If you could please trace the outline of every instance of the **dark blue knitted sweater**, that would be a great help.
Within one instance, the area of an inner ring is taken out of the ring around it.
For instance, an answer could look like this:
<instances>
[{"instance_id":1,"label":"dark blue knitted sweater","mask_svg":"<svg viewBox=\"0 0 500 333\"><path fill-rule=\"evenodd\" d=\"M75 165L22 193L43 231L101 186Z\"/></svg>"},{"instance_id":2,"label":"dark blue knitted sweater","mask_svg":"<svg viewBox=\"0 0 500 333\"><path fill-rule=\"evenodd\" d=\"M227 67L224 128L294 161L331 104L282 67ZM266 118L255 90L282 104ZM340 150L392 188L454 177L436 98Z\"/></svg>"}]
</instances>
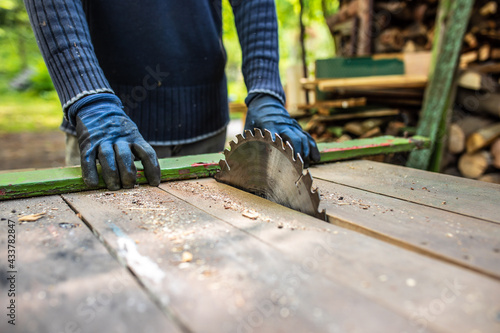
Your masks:
<instances>
[{"instance_id":1,"label":"dark blue knitted sweater","mask_svg":"<svg viewBox=\"0 0 500 333\"><path fill-rule=\"evenodd\" d=\"M224 71L226 56L222 41L221 0L109 0L101 1L79 0L24 0L41 50L65 112L76 101L85 96L101 92L114 92L122 101L126 112L137 125L145 139L152 144L176 144L192 142L214 135L224 128L228 121L227 91ZM284 102L284 95L279 76L277 24L274 0L233 0L232 5L243 55L243 73L249 94L259 92L270 94ZM62 129L74 134L74 129L65 121Z\"/></svg>"}]
</instances>

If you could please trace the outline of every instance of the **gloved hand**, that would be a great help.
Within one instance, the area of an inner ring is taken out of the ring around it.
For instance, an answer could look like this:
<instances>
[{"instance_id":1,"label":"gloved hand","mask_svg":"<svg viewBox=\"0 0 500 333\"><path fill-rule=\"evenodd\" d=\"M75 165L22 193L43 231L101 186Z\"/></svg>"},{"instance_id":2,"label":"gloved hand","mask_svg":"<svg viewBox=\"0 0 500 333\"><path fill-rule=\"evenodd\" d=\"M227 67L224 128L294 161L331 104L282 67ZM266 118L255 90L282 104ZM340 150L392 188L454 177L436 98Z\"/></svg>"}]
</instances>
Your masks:
<instances>
[{"instance_id":1,"label":"gloved hand","mask_svg":"<svg viewBox=\"0 0 500 333\"><path fill-rule=\"evenodd\" d=\"M257 94L254 96L249 96L248 108L245 125L245 130L253 130L255 128L266 129L271 132L274 140L274 133L276 133L293 146L295 153L299 153L303 159L304 165L307 169L311 161L319 162L321 157L315 141L307 132L303 131L297 121L291 117L280 101L276 98L270 95L264 94Z\"/></svg>"},{"instance_id":2,"label":"gloved hand","mask_svg":"<svg viewBox=\"0 0 500 333\"><path fill-rule=\"evenodd\" d=\"M121 101L113 94L104 93L91 95L83 98L72 105L68 111L69 120L75 125L80 149L82 173L84 181L87 185L93 187L98 185L99 178L96 166L96 158L98 158L101 165L104 182L109 190L116 190L122 188L132 188L136 181L136 168L134 164L134 155L141 160L144 167L146 177L150 185L159 186L161 176L159 164L154 150L143 138L134 122L123 112Z\"/></svg>"}]
</instances>

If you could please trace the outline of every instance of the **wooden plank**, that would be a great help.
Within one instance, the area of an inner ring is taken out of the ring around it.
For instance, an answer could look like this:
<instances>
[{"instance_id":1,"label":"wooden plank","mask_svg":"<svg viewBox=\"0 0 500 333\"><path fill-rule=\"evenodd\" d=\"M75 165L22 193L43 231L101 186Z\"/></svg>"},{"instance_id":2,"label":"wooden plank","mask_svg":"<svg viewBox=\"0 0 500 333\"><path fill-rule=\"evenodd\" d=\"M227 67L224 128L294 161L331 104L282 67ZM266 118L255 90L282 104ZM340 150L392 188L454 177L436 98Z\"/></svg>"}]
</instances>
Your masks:
<instances>
[{"instance_id":1,"label":"wooden plank","mask_svg":"<svg viewBox=\"0 0 500 333\"><path fill-rule=\"evenodd\" d=\"M209 179L195 181L175 182L160 184L161 188L240 229L272 246L295 260L300 270L306 274L319 273L334 281L338 281L348 288L353 288L362 294L408 317L408 330L415 328L420 332L437 330L441 332L472 331L498 331L500 324L495 318L498 308L498 300L500 296L500 285L498 281L459 267L411 252L356 232L333 225L283 207L261 198ZM449 286L451 281L461 286L460 291L451 302L441 298L450 291ZM382 320L374 320L369 331L391 331ZM259 217L254 221L241 215L247 207L252 207ZM330 291L324 290L332 299L336 297ZM367 319L359 316L360 321Z\"/></svg>"},{"instance_id":2,"label":"wooden plank","mask_svg":"<svg viewBox=\"0 0 500 333\"><path fill-rule=\"evenodd\" d=\"M274 332L278 331L317 332L333 328L339 331L369 331L375 322L391 331L416 331L405 317L340 284L334 282L311 270L306 276L296 271L296 262L286 258L271 246L211 215L157 188L143 187L115 192L97 192L64 195L65 200L73 207L119 260L125 263L166 311L179 319L188 331L201 332ZM216 197L207 197L208 201L218 204L223 203Z\"/></svg>"},{"instance_id":3,"label":"wooden plank","mask_svg":"<svg viewBox=\"0 0 500 333\"><path fill-rule=\"evenodd\" d=\"M400 138L385 136L380 137L365 139L350 140L342 143L330 143L326 144L322 143L317 144L321 154L321 162L335 161L355 158L363 156L410 151L414 149L422 149L426 148L429 142L426 138L421 137L405 138Z\"/></svg>"},{"instance_id":4,"label":"wooden plank","mask_svg":"<svg viewBox=\"0 0 500 333\"><path fill-rule=\"evenodd\" d=\"M0 174L0 201L10 199L77 192L92 189L85 185L81 176L81 167L64 167L41 170ZM177 179L199 178L213 176L219 167L218 162L224 156L218 153L216 154L207 154L195 156L187 156L179 158L168 158L159 160L161 171L161 180L166 181ZM137 184L146 184L147 180L144 175L143 169L140 162L136 162L137 171ZM96 188L106 188L104 182L101 177L99 184ZM98 169L100 173L100 167Z\"/></svg>"},{"instance_id":5,"label":"wooden plank","mask_svg":"<svg viewBox=\"0 0 500 333\"><path fill-rule=\"evenodd\" d=\"M456 264L492 277L500 279L500 226L496 224L400 200L329 182L316 179L316 185L320 188L323 195L322 206L326 208L328 217L331 222L369 235L411 250L420 253Z\"/></svg>"},{"instance_id":6,"label":"wooden plank","mask_svg":"<svg viewBox=\"0 0 500 333\"><path fill-rule=\"evenodd\" d=\"M81 167L66 167L41 170L0 174L0 201L10 199L77 192L91 189L85 185L81 176ZM377 153L391 153L401 151L410 151L414 149L426 148L430 142L425 138L418 137L410 138L396 138L387 136L376 138L374 142L353 140L340 143L319 144L321 150L325 151L321 153L323 162L332 161L338 158L343 159L347 156L351 158ZM214 175L219 168L218 162L225 157L221 153L160 159L161 177L163 181L209 177ZM147 184L140 162L136 162L137 170L137 184ZM106 188L102 178L97 188Z\"/></svg>"},{"instance_id":7,"label":"wooden plank","mask_svg":"<svg viewBox=\"0 0 500 333\"><path fill-rule=\"evenodd\" d=\"M427 84L428 79L426 75L385 75L383 76L375 76L363 77L349 78L323 79L317 80L318 89L325 92L334 91L341 89L346 89L350 88L357 89L379 89L402 88L424 88Z\"/></svg>"},{"instance_id":8,"label":"wooden plank","mask_svg":"<svg viewBox=\"0 0 500 333\"><path fill-rule=\"evenodd\" d=\"M57 196L28 199L0 203L0 245L1 249L0 264L2 280L0 291L5 296L3 304L3 317L0 323L0 331L6 332L142 332L179 331L147 296L140 286L130 273L110 256L108 252L70 208ZM11 298L15 300L16 312L15 326L8 324L5 314L8 303L7 290L11 288L6 278L15 275L15 297ZM8 235L15 235L15 249L15 261L12 268L7 265ZM45 212L41 219L35 222L19 224L17 216Z\"/></svg>"},{"instance_id":9,"label":"wooden plank","mask_svg":"<svg viewBox=\"0 0 500 333\"><path fill-rule=\"evenodd\" d=\"M366 106L366 97L361 97L359 98L348 98L335 100L321 101L317 101L312 104L300 104L296 107L299 109L305 109L307 110L317 108L349 108L362 106Z\"/></svg>"},{"instance_id":10,"label":"wooden plank","mask_svg":"<svg viewBox=\"0 0 500 333\"><path fill-rule=\"evenodd\" d=\"M365 160L311 167L310 171L314 178L322 179L348 186L400 199L443 210L493 222L500 223L500 207L498 203L500 198L500 185L488 183L447 175L439 174Z\"/></svg>"},{"instance_id":11,"label":"wooden plank","mask_svg":"<svg viewBox=\"0 0 500 333\"><path fill-rule=\"evenodd\" d=\"M438 135L440 123L447 109L448 99L450 93L460 51L462 46L464 33L468 23L473 1L471 0L444 0L440 2L439 13L436 20L436 39L433 44L433 59L431 63L431 77L427 88L417 132L418 135L431 138L431 149L420 152L413 152L410 156L407 165L414 168L423 169L427 169L433 152L434 145L437 140L442 140Z\"/></svg>"},{"instance_id":12,"label":"wooden plank","mask_svg":"<svg viewBox=\"0 0 500 333\"><path fill-rule=\"evenodd\" d=\"M395 116L400 114L399 109L373 109L369 110L350 110L345 113L340 113L329 115L314 115L311 121L320 122L332 122L342 120L357 119L361 118L382 117Z\"/></svg>"}]
</instances>

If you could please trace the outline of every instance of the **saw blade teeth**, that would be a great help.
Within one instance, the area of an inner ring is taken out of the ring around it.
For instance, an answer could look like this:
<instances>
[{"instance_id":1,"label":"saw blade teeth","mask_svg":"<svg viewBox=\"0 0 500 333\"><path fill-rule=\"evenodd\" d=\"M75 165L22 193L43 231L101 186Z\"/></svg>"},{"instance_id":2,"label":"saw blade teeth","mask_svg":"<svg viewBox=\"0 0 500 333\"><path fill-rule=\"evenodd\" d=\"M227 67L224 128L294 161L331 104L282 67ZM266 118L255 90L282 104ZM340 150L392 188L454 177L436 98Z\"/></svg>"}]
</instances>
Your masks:
<instances>
[{"instance_id":1,"label":"saw blade teeth","mask_svg":"<svg viewBox=\"0 0 500 333\"><path fill-rule=\"evenodd\" d=\"M313 180L311 175L307 170L306 172L301 178L302 181L305 185L307 189L311 191L311 193L315 193L312 189Z\"/></svg>"},{"instance_id":2,"label":"saw blade teeth","mask_svg":"<svg viewBox=\"0 0 500 333\"><path fill-rule=\"evenodd\" d=\"M230 141L229 143L230 147L230 150L233 151L236 149L236 143L234 141ZM225 152L227 150L226 148Z\"/></svg>"},{"instance_id":3,"label":"saw blade teeth","mask_svg":"<svg viewBox=\"0 0 500 333\"><path fill-rule=\"evenodd\" d=\"M261 130L262 129L256 128L254 128L255 137L260 139L264 139L264 136Z\"/></svg>"},{"instance_id":4,"label":"saw blade teeth","mask_svg":"<svg viewBox=\"0 0 500 333\"><path fill-rule=\"evenodd\" d=\"M218 172L222 171L226 171L230 168L229 167L226 161L224 160L220 160L219 163L220 168L221 168Z\"/></svg>"},{"instance_id":5,"label":"saw blade teeth","mask_svg":"<svg viewBox=\"0 0 500 333\"><path fill-rule=\"evenodd\" d=\"M263 133L264 135L264 139L269 142L274 142L273 137L272 139L272 134L269 130L265 129L264 129Z\"/></svg>"},{"instance_id":6,"label":"saw blade teeth","mask_svg":"<svg viewBox=\"0 0 500 333\"><path fill-rule=\"evenodd\" d=\"M319 192L312 192L311 195L311 199L314 207L316 207L316 211L319 207L320 200L320 196Z\"/></svg>"},{"instance_id":7,"label":"saw blade teeth","mask_svg":"<svg viewBox=\"0 0 500 333\"><path fill-rule=\"evenodd\" d=\"M245 137L248 140L254 137L254 136L251 130L246 130L244 131Z\"/></svg>"},{"instance_id":8,"label":"saw blade teeth","mask_svg":"<svg viewBox=\"0 0 500 333\"><path fill-rule=\"evenodd\" d=\"M317 213L316 216L318 218L324 221L329 222L328 219L326 212L326 209L321 210L323 211Z\"/></svg>"},{"instance_id":9,"label":"saw blade teeth","mask_svg":"<svg viewBox=\"0 0 500 333\"><path fill-rule=\"evenodd\" d=\"M284 150L284 143L282 138L276 133L275 134L275 142L276 146Z\"/></svg>"},{"instance_id":10,"label":"saw blade teeth","mask_svg":"<svg viewBox=\"0 0 500 333\"><path fill-rule=\"evenodd\" d=\"M235 143L232 141L230 142L231 150L225 149L224 149L223 153L226 158L231 154L231 151L233 151L235 147Z\"/></svg>"},{"instance_id":11,"label":"saw blade teeth","mask_svg":"<svg viewBox=\"0 0 500 333\"><path fill-rule=\"evenodd\" d=\"M297 153L296 156L296 160L295 164L298 171L300 167L300 171L301 173L304 169L304 163L302 158L300 154Z\"/></svg>"},{"instance_id":12,"label":"saw blade teeth","mask_svg":"<svg viewBox=\"0 0 500 333\"><path fill-rule=\"evenodd\" d=\"M239 144L243 143L245 139L242 135L243 134L237 134L236 137L238 141L237 144Z\"/></svg>"},{"instance_id":13,"label":"saw blade teeth","mask_svg":"<svg viewBox=\"0 0 500 333\"><path fill-rule=\"evenodd\" d=\"M286 153L290 159L291 161L295 161L294 154L294 150L291 144L287 141L286 141L284 145L284 149Z\"/></svg>"}]
</instances>

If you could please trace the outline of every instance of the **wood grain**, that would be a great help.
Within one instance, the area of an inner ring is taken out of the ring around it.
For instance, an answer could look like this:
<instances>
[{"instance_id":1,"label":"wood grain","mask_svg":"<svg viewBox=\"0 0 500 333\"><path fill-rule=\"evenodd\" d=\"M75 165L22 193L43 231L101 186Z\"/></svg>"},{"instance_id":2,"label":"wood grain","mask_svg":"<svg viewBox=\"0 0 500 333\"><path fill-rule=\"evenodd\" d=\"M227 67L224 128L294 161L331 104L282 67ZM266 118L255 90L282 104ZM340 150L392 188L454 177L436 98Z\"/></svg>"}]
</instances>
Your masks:
<instances>
[{"instance_id":1,"label":"wood grain","mask_svg":"<svg viewBox=\"0 0 500 333\"><path fill-rule=\"evenodd\" d=\"M500 223L500 186L496 184L485 183L453 176L427 172L388 164L360 160L341 163L337 163L325 165L317 165L309 168L313 177L387 196L397 198L446 211L486 220L491 222Z\"/></svg>"},{"instance_id":2,"label":"wood grain","mask_svg":"<svg viewBox=\"0 0 500 333\"><path fill-rule=\"evenodd\" d=\"M296 263L288 259L269 245L217 218L157 188L142 187L137 189L112 193L100 192L67 195L63 196L73 208L78 211L108 248L135 274L167 313L179 319L187 330L198 332L223 332L248 331L271 332L282 331L315 332L333 328L339 331L355 330L368 332L375 321L393 331L416 331L404 316L392 311L349 288L325 278L314 272L307 274L295 271Z\"/></svg>"},{"instance_id":3,"label":"wood grain","mask_svg":"<svg viewBox=\"0 0 500 333\"><path fill-rule=\"evenodd\" d=\"M7 301L6 283L7 261L7 220L14 221L16 234L16 268L17 272L16 287L17 318L15 328L20 332L155 332L165 331L180 332L149 298L131 274L115 260L109 254L80 219L75 214L57 195L49 197L20 200L0 203L0 229L2 254L0 260L0 265L2 281L0 285L1 293ZM31 214L45 212L43 218L35 222L19 224L17 218L19 214ZM0 332L12 332L13 326L7 324L6 318L2 318L0 325Z\"/></svg>"},{"instance_id":4,"label":"wood grain","mask_svg":"<svg viewBox=\"0 0 500 333\"><path fill-rule=\"evenodd\" d=\"M500 225L412 203L402 200L391 198L333 183L316 179L316 185L321 189L323 205L331 222L420 253L456 264L493 277L500 280Z\"/></svg>"},{"instance_id":5,"label":"wood grain","mask_svg":"<svg viewBox=\"0 0 500 333\"><path fill-rule=\"evenodd\" d=\"M177 182L161 184L161 188L240 229L270 245L296 261L299 269L306 274L319 273L332 280L344 284L347 288L351 288L408 318L408 329L415 327L421 331L437 330L441 332L470 331L494 331L500 329L500 323L491 315L497 315L500 310L498 302L500 295L500 282L474 272L400 248L356 232L332 225L223 184L218 183L210 178L197 181ZM425 317L422 313L442 302L440 298L450 290L449 285L452 281L463 287L457 297L446 303L445 310L439 312L439 316ZM372 321L371 331L387 331L383 319ZM246 209L253 209L259 216L255 221L242 215ZM334 294L325 290L332 299L336 298ZM360 315L359 320L365 320Z\"/></svg>"}]
</instances>

